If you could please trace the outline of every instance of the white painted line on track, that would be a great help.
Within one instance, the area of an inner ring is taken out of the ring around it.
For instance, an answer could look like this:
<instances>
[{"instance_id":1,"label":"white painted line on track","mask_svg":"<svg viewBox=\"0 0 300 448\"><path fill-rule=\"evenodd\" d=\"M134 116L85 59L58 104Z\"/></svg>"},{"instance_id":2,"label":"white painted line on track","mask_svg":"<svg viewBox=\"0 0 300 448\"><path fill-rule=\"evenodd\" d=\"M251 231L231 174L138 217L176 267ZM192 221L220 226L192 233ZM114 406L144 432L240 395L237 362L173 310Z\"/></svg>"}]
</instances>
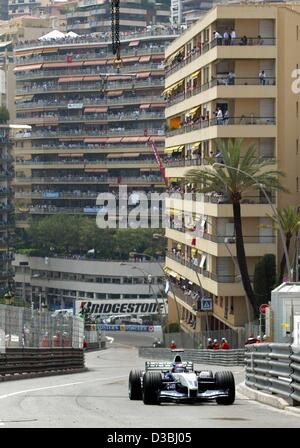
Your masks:
<instances>
[{"instance_id":1,"label":"white painted line on track","mask_svg":"<svg viewBox=\"0 0 300 448\"><path fill-rule=\"evenodd\" d=\"M110 377L95 379L96 380L91 380L76 382L57 385L43 387L30 389L14 392L0 396L0 400L3 399L13 396L14 396L26 393L44 390L57 388L66 387L82 384L87 384L85 383L104 381L111 380L123 378L127 378L129 376L127 375L124 375L120 376ZM0 420L0 424L1 426L1 422Z\"/></svg>"}]
</instances>

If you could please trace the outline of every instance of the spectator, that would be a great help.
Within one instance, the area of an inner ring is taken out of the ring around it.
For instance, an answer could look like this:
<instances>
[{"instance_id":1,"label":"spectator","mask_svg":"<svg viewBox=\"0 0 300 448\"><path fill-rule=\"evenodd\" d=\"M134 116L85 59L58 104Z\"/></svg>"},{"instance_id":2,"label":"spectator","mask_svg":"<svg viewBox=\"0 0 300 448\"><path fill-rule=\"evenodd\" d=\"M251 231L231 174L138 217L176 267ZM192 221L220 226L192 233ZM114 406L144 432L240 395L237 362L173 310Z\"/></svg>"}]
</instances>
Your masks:
<instances>
[{"instance_id":1,"label":"spectator","mask_svg":"<svg viewBox=\"0 0 300 448\"><path fill-rule=\"evenodd\" d=\"M240 41L240 45L247 45L248 41L247 37L246 36L245 34L241 39Z\"/></svg>"},{"instance_id":2,"label":"spectator","mask_svg":"<svg viewBox=\"0 0 300 448\"><path fill-rule=\"evenodd\" d=\"M213 343L211 338L208 338L207 350L208 349L213 349Z\"/></svg>"},{"instance_id":3,"label":"spectator","mask_svg":"<svg viewBox=\"0 0 300 448\"><path fill-rule=\"evenodd\" d=\"M175 341L173 340L172 339L170 346L171 350L176 349L177 346L176 345Z\"/></svg>"},{"instance_id":4,"label":"spectator","mask_svg":"<svg viewBox=\"0 0 300 448\"><path fill-rule=\"evenodd\" d=\"M217 45L222 45L222 35L216 31L214 31L214 38L216 39L217 43Z\"/></svg>"},{"instance_id":5,"label":"spectator","mask_svg":"<svg viewBox=\"0 0 300 448\"><path fill-rule=\"evenodd\" d=\"M229 45L229 35L227 31L225 31L223 35L224 41L224 45L227 45L225 46Z\"/></svg>"},{"instance_id":6,"label":"spectator","mask_svg":"<svg viewBox=\"0 0 300 448\"><path fill-rule=\"evenodd\" d=\"M228 74L228 85L234 85L235 83L235 73L230 71Z\"/></svg>"},{"instance_id":7,"label":"spectator","mask_svg":"<svg viewBox=\"0 0 300 448\"><path fill-rule=\"evenodd\" d=\"M257 45L263 45L264 42L260 35L258 35L257 40Z\"/></svg>"},{"instance_id":8,"label":"spectator","mask_svg":"<svg viewBox=\"0 0 300 448\"><path fill-rule=\"evenodd\" d=\"M234 44L236 37L236 33L234 29L232 29L230 35L230 44L233 45L234 45Z\"/></svg>"},{"instance_id":9,"label":"spectator","mask_svg":"<svg viewBox=\"0 0 300 448\"><path fill-rule=\"evenodd\" d=\"M227 342L226 338L222 338L221 350L222 348L223 350L226 349L226 350L230 348L228 341Z\"/></svg>"},{"instance_id":10,"label":"spectator","mask_svg":"<svg viewBox=\"0 0 300 448\"><path fill-rule=\"evenodd\" d=\"M214 339L213 348L214 350L218 350L219 348L219 344L217 339Z\"/></svg>"},{"instance_id":11,"label":"spectator","mask_svg":"<svg viewBox=\"0 0 300 448\"><path fill-rule=\"evenodd\" d=\"M218 108L216 115L217 121L217 125L223 124L223 113L221 108Z\"/></svg>"},{"instance_id":12,"label":"spectator","mask_svg":"<svg viewBox=\"0 0 300 448\"><path fill-rule=\"evenodd\" d=\"M265 77L265 71L263 70L262 69L259 73L259 84L261 85L265 85L266 82Z\"/></svg>"},{"instance_id":13,"label":"spectator","mask_svg":"<svg viewBox=\"0 0 300 448\"><path fill-rule=\"evenodd\" d=\"M224 125L228 125L229 123L229 112L227 108L224 114L223 119Z\"/></svg>"}]
</instances>

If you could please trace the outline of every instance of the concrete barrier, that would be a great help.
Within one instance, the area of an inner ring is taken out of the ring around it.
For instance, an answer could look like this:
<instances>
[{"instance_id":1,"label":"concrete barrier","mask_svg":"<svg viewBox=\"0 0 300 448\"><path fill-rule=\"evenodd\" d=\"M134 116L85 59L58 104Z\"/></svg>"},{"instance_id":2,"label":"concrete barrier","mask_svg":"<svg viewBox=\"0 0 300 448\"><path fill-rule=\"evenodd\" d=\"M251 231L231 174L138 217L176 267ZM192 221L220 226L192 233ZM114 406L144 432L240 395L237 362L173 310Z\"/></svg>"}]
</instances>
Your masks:
<instances>
[{"instance_id":1,"label":"concrete barrier","mask_svg":"<svg viewBox=\"0 0 300 448\"><path fill-rule=\"evenodd\" d=\"M192 361L198 364L211 364L229 366L244 365L245 351L244 349L225 350L189 349L185 349L181 354L182 359L185 361ZM149 359L160 360L172 361L174 357L174 352L167 348L161 348L139 347L139 356L143 358Z\"/></svg>"}]
</instances>

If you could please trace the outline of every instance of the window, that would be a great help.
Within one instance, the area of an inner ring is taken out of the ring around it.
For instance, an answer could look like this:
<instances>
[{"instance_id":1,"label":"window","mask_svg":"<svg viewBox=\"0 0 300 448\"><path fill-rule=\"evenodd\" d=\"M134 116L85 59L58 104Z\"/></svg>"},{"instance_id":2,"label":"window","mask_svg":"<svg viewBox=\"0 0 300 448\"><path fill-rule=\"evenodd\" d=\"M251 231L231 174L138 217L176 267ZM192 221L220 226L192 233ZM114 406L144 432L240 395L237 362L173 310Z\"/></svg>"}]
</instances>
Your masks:
<instances>
[{"instance_id":1,"label":"window","mask_svg":"<svg viewBox=\"0 0 300 448\"><path fill-rule=\"evenodd\" d=\"M94 293L90 292L86 292L86 297L88 298L92 298L90 299L94 298Z\"/></svg>"},{"instance_id":2,"label":"window","mask_svg":"<svg viewBox=\"0 0 300 448\"><path fill-rule=\"evenodd\" d=\"M131 277L124 277L123 282L125 284L132 284L133 282L133 278Z\"/></svg>"},{"instance_id":3,"label":"window","mask_svg":"<svg viewBox=\"0 0 300 448\"><path fill-rule=\"evenodd\" d=\"M106 294L104 293L96 293L96 298L99 299L106 299Z\"/></svg>"},{"instance_id":4,"label":"window","mask_svg":"<svg viewBox=\"0 0 300 448\"><path fill-rule=\"evenodd\" d=\"M112 283L116 284L120 284L121 282L121 278L115 277L117 278L112 278Z\"/></svg>"},{"instance_id":5,"label":"window","mask_svg":"<svg viewBox=\"0 0 300 448\"><path fill-rule=\"evenodd\" d=\"M108 298L111 299L120 299L120 294L108 294Z\"/></svg>"}]
</instances>

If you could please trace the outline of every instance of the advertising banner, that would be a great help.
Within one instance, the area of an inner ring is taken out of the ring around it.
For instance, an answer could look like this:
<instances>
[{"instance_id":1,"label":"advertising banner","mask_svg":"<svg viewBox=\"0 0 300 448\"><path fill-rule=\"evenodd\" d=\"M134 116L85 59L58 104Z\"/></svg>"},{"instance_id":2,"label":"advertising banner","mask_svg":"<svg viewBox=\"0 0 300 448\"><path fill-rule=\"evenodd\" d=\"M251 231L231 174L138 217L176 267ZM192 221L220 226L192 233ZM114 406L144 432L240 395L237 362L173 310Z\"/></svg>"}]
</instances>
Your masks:
<instances>
[{"instance_id":1,"label":"advertising banner","mask_svg":"<svg viewBox=\"0 0 300 448\"><path fill-rule=\"evenodd\" d=\"M166 299L157 299L131 299L109 300L111 299L103 300L93 300L89 301L85 300L78 300L75 302L76 316L82 311L87 313L96 314L106 317L116 315L121 315L136 314L134 315L157 314L159 311L162 315L167 313L167 303Z\"/></svg>"}]
</instances>

